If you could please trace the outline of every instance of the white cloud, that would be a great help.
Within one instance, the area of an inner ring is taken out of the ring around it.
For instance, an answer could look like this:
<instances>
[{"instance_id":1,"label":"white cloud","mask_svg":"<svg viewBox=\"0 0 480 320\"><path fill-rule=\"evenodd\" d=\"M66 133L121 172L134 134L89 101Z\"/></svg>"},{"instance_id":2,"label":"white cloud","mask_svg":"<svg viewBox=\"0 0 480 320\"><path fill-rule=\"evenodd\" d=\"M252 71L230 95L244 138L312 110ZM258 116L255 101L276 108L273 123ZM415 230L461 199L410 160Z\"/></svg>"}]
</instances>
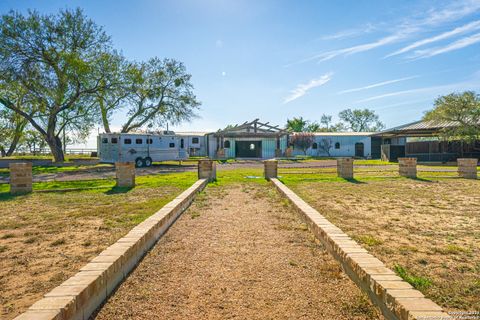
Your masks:
<instances>
[{"instance_id":1,"label":"white cloud","mask_svg":"<svg viewBox=\"0 0 480 320\"><path fill-rule=\"evenodd\" d=\"M424 45L442 40L461 34L472 31L480 29L480 20L477 20L447 32L445 32L436 36L417 41L405 47L390 54L384 57L389 57L402 54Z\"/></svg>"},{"instance_id":2,"label":"white cloud","mask_svg":"<svg viewBox=\"0 0 480 320\"><path fill-rule=\"evenodd\" d=\"M407 77L396 79L385 81L369 85L362 87L345 90L338 92L338 94L341 94L355 92L365 90L382 86L395 83L412 79L420 77L418 76L409 76L411 77Z\"/></svg>"},{"instance_id":3,"label":"white cloud","mask_svg":"<svg viewBox=\"0 0 480 320\"><path fill-rule=\"evenodd\" d=\"M319 39L323 40L339 40L353 37L372 32L376 29L372 24L368 24L364 26L365 27L346 30L345 30L329 35L324 36Z\"/></svg>"},{"instance_id":4,"label":"white cloud","mask_svg":"<svg viewBox=\"0 0 480 320\"><path fill-rule=\"evenodd\" d=\"M302 63L314 60L321 62L329 60L339 56L346 56L367 51L404 40L414 35L424 31L426 27L432 27L459 20L467 16L480 10L480 0L464 0L462 1L457 1L440 9L431 9L427 14L415 19L409 18L391 27L394 31L389 35L372 42L345 48L324 52L302 60L296 63ZM294 64L293 63L286 66Z\"/></svg>"},{"instance_id":5,"label":"white cloud","mask_svg":"<svg viewBox=\"0 0 480 320\"><path fill-rule=\"evenodd\" d=\"M283 103L285 104L297 99L303 96L310 90L316 87L322 86L331 80L333 73L330 72L321 76L321 77L317 79L313 79L309 82L305 84L299 84L295 89L291 91L290 95L285 98Z\"/></svg>"},{"instance_id":6,"label":"white cloud","mask_svg":"<svg viewBox=\"0 0 480 320\"><path fill-rule=\"evenodd\" d=\"M422 50L418 50L412 55L408 57L411 59L419 59L432 57L437 55L464 48L472 45L476 43L480 42L480 32L475 34L458 40L443 47L437 47L429 49Z\"/></svg>"},{"instance_id":7,"label":"white cloud","mask_svg":"<svg viewBox=\"0 0 480 320\"><path fill-rule=\"evenodd\" d=\"M444 85L434 86L407 90L397 91L379 95L356 101L356 103L361 103L373 101L391 97L403 95L423 93L429 92L432 93L436 93L440 94L443 93L447 94L449 90L450 91L460 90L462 91L475 88L480 85L480 82L477 78L476 80L468 81Z\"/></svg>"}]
</instances>

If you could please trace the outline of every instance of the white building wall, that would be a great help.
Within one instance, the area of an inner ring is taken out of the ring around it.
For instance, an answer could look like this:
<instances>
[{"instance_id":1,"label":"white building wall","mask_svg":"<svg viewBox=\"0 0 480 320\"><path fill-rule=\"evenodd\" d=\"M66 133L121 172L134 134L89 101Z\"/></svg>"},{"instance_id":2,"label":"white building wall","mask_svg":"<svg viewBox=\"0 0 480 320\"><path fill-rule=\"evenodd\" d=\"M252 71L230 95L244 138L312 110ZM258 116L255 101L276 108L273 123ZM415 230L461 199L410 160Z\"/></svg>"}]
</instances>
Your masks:
<instances>
[{"instance_id":1,"label":"white building wall","mask_svg":"<svg viewBox=\"0 0 480 320\"><path fill-rule=\"evenodd\" d=\"M330 150L330 157L355 157L355 143L364 143L364 157L371 157L371 136L364 136L354 135L350 136L346 135L324 135L326 136L319 135L315 135L315 142L319 145L321 144L323 139L327 139L331 141L332 148ZM309 148L307 151L307 155L312 156L323 156L325 157L329 155L324 152L319 148L315 149ZM294 149L294 155L303 155L303 151L299 149ZM334 148L336 143L339 143L339 149Z\"/></svg>"}]
</instances>

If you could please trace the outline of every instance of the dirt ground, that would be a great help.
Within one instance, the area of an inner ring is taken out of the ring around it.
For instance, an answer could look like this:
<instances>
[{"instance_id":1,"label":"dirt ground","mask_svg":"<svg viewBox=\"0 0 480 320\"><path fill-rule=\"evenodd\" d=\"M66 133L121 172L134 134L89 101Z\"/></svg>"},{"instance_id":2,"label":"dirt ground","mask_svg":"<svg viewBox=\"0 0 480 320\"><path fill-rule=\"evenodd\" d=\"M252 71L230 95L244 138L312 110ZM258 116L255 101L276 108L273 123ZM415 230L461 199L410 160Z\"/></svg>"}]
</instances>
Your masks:
<instances>
[{"instance_id":1,"label":"dirt ground","mask_svg":"<svg viewBox=\"0 0 480 320\"><path fill-rule=\"evenodd\" d=\"M362 293L341 270L340 266L315 239L285 200L281 199L274 189L267 183L250 183L209 186L171 228L100 310L94 319L350 319L381 319L376 310Z\"/></svg>"},{"instance_id":2,"label":"dirt ground","mask_svg":"<svg viewBox=\"0 0 480 320\"><path fill-rule=\"evenodd\" d=\"M164 186L157 188L136 188L127 192L113 192L105 190L59 193L37 193L0 201L0 319L12 319L27 308L46 293L74 274L93 257L126 233L135 225L156 211L182 191L179 186Z\"/></svg>"},{"instance_id":3,"label":"dirt ground","mask_svg":"<svg viewBox=\"0 0 480 320\"><path fill-rule=\"evenodd\" d=\"M331 221L362 244L371 252L393 269L400 273L428 297L449 310L461 310L480 311L480 181L450 178L434 180L393 179L373 181L295 183L289 186Z\"/></svg>"}]
</instances>

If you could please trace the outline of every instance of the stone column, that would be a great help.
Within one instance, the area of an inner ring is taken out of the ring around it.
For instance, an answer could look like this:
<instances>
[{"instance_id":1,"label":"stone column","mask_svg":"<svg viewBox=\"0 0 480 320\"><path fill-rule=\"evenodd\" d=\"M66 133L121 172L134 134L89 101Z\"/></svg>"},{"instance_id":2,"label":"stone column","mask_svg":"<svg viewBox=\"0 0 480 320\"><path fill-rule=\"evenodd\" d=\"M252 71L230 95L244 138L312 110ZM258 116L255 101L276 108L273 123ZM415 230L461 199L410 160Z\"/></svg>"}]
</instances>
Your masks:
<instances>
[{"instance_id":1,"label":"stone column","mask_svg":"<svg viewBox=\"0 0 480 320\"><path fill-rule=\"evenodd\" d=\"M477 169L478 159L472 158L458 158L457 161L459 178L460 177L468 179L477 179Z\"/></svg>"},{"instance_id":2,"label":"stone column","mask_svg":"<svg viewBox=\"0 0 480 320\"><path fill-rule=\"evenodd\" d=\"M347 179L353 179L353 163L354 159L352 158L338 158L337 161L337 171L338 177L344 178Z\"/></svg>"},{"instance_id":3,"label":"stone column","mask_svg":"<svg viewBox=\"0 0 480 320\"><path fill-rule=\"evenodd\" d=\"M272 178L277 178L278 170L278 161L276 160L265 160L264 163L264 173L265 179L269 180Z\"/></svg>"},{"instance_id":4,"label":"stone column","mask_svg":"<svg viewBox=\"0 0 480 320\"><path fill-rule=\"evenodd\" d=\"M24 163L9 163L10 175L10 193L13 195L24 194L32 192L32 162L28 162Z\"/></svg>"},{"instance_id":5,"label":"stone column","mask_svg":"<svg viewBox=\"0 0 480 320\"><path fill-rule=\"evenodd\" d=\"M130 188L135 186L135 163L133 162L117 162L115 163L116 173L116 181L117 179L116 186L119 187L128 187Z\"/></svg>"},{"instance_id":6,"label":"stone column","mask_svg":"<svg viewBox=\"0 0 480 320\"><path fill-rule=\"evenodd\" d=\"M417 158L412 158L408 157L410 158L398 158L399 166L399 175L403 177L414 178L418 177L417 176Z\"/></svg>"},{"instance_id":7,"label":"stone column","mask_svg":"<svg viewBox=\"0 0 480 320\"><path fill-rule=\"evenodd\" d=\"M216 180L216 163L214 160L208 159L202 159L198 161L198 179L207 179L208 181L212 181Z\"/></svg>"}]
</instances>

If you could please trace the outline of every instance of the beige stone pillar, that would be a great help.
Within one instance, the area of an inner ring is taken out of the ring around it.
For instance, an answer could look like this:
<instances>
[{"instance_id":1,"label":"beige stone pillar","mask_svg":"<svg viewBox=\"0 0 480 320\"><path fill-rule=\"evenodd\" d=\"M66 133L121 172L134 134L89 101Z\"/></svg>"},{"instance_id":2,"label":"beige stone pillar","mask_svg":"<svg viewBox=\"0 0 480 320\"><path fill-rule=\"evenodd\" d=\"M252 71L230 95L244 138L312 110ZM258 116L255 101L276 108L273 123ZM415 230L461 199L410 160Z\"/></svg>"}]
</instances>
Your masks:
<instances>
[{"instance_id":1,"label":"beige stone pillar","mask_svg":"<svg viewBox=\"0 0 480 320\"><path fill-rule=\"evenodd\" d=\"M337 161L337 171L338 177L344 178L347 179L353 179L353 163L354 159L352 158L338 158Z\"/></svg>"},{"instance_id":2,"label":"beige stone pillar","mask_svg":"<svg viewBox=\"0 0 480 320\"><path fill-rule=\"evenodd\" d=\"M135 186L135 163L133 162L117 162L115 163L116 173L116 181L117 179L116 186L119 187L130 187L130 188Z\"/></svg>"},{"instance_id":3,"label":"beige stone pillar","mask_svg":"<svg viewBox=\"0 0 480 320\"><path fill-rule=\"evenodd\" d=\"M216 180L216 161L209 159L202 159L198 161L198 179L207 179L208 181L212 181Z\"/></svg>"},{"instance_id":4,"label":"beige stone pillar","mask_svg":"<svg viewBox=\"0 0 480 320\"><path fill-rule=\"evenodd\" d=\"M27 162L23 163L9 163L10 175L10 193L13 195L23 194L32 192L32 162Z\"/></svg>"},{"instance_id":5,"label":"beige stone pillar","mask_svg":"<svg viewBox=\"0 0 480 320\"><path fill-rule=\"evenodd\" d=\"M478 159L474 158L458 158L457 161L458 169L458 173L460 177L468 179L477 179L477 169Z\"/></svg>"},{"instance_id":6,"label":"beige stone pillar","mask_svg":"<svg viewBox=\"0 0 480 320\"><path fill-rule=\"evenodd\" d=\"M417 176L417 158L413 158L410 157L406 158L398 158L399 166L399 175L403 177L414 178L418 177Z\"/></svg>"},{"instance_id":7,"label":"beige stone pillar","mask_svg":"<svg viewBox=\"0 0 480 320\"><path fill-rule=\"evenodd\" d=\"M264 163L264 173L265 179L269 180L272 178L277 178L278 172L278 161L276 160L265 160Z\"/></svg>"}]
</instances>

